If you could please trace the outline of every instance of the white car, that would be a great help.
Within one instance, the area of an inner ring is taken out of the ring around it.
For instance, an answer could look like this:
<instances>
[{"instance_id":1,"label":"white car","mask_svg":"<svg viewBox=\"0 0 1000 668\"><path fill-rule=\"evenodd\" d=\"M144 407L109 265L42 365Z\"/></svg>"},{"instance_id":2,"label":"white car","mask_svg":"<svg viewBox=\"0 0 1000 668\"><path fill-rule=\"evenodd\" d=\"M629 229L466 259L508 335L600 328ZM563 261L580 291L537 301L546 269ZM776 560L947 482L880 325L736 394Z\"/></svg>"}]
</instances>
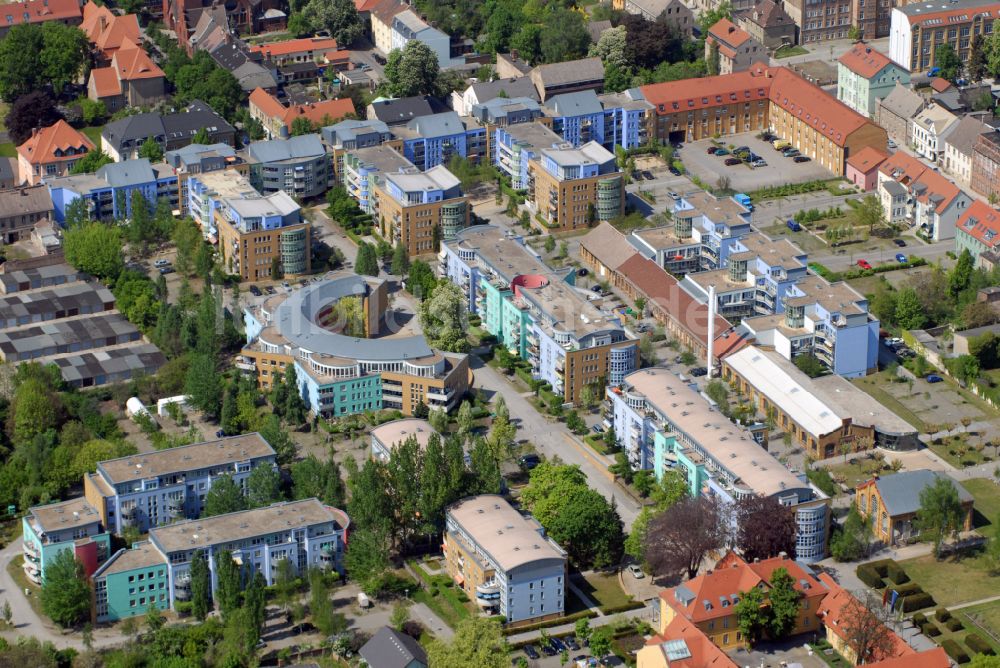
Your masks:
<instances>
[{"instance_id":1,"label":"white car","mask_svg":"<svg viewBox=\"0 0 1000 668\"><path fill-rule=\"evenodd\" d=\"M630 564L628 567L629 572L637 579L641 579L645 577L644 573L641 568L638 564Z\"/></svg>"},{"instance_id":2,"label":"white car","mask_svg":"<svg viewBox=\"0 0 1000 668\"><path fill-rule=\"evenodd\" d=\"M172 263L169 260L165 259L159 259L154 262L154 267L158 267L156 268L168 266Z\"/></svg>"},{"instance_id":3,"label":"white car","mask_svg":"<svg viewBox=\"0 0 1000 668\"><path fill-rule=\"evenodd\" d=\"M673 200L678 201L680 200L680 196L675 192L671 191L669 191L667 195L673 199Z\"/></svg>"}]
</instances>

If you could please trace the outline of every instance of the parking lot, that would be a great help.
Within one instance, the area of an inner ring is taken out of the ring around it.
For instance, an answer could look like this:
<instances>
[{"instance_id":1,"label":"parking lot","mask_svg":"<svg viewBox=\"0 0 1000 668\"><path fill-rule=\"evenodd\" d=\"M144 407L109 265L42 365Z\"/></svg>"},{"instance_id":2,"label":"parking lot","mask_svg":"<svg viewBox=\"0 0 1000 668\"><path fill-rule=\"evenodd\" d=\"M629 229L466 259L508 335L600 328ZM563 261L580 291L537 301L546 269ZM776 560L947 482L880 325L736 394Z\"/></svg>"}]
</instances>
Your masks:
<instances>
[{"instance_id":1,"label":"parking lot","mask_svg":"<svg viewBox=\"0 0 1000 668\"><path fill-rule=\"evenodd\" d=\"M732 156L718 156L707 153L707 149L715 144L709 139L701 140L684 145L678 155L688 171L710 186L717 186L721 177L729 177L729 188L739 192L747 192L770 186L835 178L833 174L814 161L795 163L792 158L786 158L769 143L750 133L743 133L722 138L723 146L730 150L734 147L747 146L752 152L765 160L768 164L764 167L752 168L745 163L729 166L725 165L725 159Z\"/></svg>"}]
</instances>

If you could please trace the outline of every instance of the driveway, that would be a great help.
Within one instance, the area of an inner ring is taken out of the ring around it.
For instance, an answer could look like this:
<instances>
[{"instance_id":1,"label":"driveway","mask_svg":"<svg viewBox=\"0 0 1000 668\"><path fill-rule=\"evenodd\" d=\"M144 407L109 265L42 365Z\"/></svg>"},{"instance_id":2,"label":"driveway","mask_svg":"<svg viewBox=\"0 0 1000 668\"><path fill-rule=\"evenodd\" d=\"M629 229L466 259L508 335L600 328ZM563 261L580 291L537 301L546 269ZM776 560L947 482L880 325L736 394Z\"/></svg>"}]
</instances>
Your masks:
<instances>
[{"instance_id":1,"label":"driveway","mask_svg":"<svg viewBox=\"0 0 1000 668\"><path fill-rule=\"evenodd\" d=\"M732 156L719 157L707 153L707 148L714 145L709 138L686 144L678 153L686 168L710 186L715 186L721 177L729 177L729 187L737 191L748 192L777 184L801 183L810 181L833 179L835 175L814 161L798 163L776 151L770 143L757 138L756 133L742 133L725 137L722 142L727 148L745 146L768 163L766 167L752 168L743 163L730 166L725 165L725 159Z\"/></svg>"}]
</instances>

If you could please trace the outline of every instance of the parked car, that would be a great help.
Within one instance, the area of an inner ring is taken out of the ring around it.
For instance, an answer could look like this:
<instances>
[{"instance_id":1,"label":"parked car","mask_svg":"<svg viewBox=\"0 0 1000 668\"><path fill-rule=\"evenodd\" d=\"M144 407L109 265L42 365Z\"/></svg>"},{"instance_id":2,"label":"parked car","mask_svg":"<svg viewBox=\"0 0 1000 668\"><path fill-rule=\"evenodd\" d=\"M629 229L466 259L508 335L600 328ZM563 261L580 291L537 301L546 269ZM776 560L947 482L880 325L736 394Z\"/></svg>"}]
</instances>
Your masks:
<instances>
[{"instance_id":1,"label":"parked car","mask_svg":"<svg viewBox=\"0 0 1000 668\"><path fill-rule=\"evenodd\" d=\"M644 573L641 567L637 564L631 564L628 566L628 570L631 574L631 575L637 579L641 579L645 577Z\"/></svg>"},{"instance_id":2,"label":"parked car","mask_svg":"<svg viewBox=\"0 0 1000 668\"><path fill-rule=\"evenodd\" d=\"M171 266L164 266L159 269L159 273L162 275L166 275L172 273L176 270Z\"/></svg>"},{"instance_id":3,"label":"parked car","mask_svg":"<svg viewBox=\"0 0 1000 668\"><path fill-rule=\"evenodd\" d=\"M251 285L249 289L250 293L254 296L259 297L262 293L259 287L255 285Z\"/></svg>"},{"instance_id":4,"label":"parked car","mask_svg":"<svg viewBox=\"0 0 1000 668\"><path fill-rule=\"evenodd\" d=\"M225 431L220 429L216 431L216 438L222 438L227 436L225 435L227 435Z\"/></svg>"},{"instance_id":5,"label":"parked car","mask_svg":"<svg viewBox=\"0 0 1000 668\"><path fill-rule=\"evenodd\" d=\"M574 636L570 635L563 639L568 648L573 651L580 651L580 645Z\"/></svg>"},{"instance_id":6,"label":"parked car","mask_svg":"<svg viewBox=\"0 0 1000 668\"><path fill-rule=\"evenodd\" d=\"M901 264L905 264L908 260L905 254L901 253L897 253L895 256L896 261Z\"/></svg>"},{"instance_id":7,"label":"parked car","mask_svg":"<svg viewBox=\"0 0 1000 668\"><path fill-rule=\"evenodd\" d=\"M742 162L738 158L732 157L731 158L727 158L724 163L724 164L728 166L738 165Z\"/></svg>"},{"instance_id":8,"label":"parked car","mask_svg":"<svg viewBox=\"0 0 1000 668\"><path fill-rule=\"evenodd\" d=\"M943 381L943 379L940 375L934 374L930 374L925 377L925 380L929 383L938 383Z\"/></svg>"},{"instance_id":9,"label":"parked car","mask_svg":"<svg viewBox=\"0 0 1000 668\"><path fill-rule=\"evenodd\" d=\"M756 160L755 160L751 163L754 168L757 168L766 167L768 163L764 160L762 159L758 159Z\"/></svg>"},{"instance_id":10,"label":"parked car","mask_svg":"<svg viewBox=\"0 0 1000 668\"><path fill-rule=\"evenodd\" d=\"M654 176L651 171L645 169L642 173L643 177L648 180L653 180Z\"/></svg>"},{"instance_id":11,"label":"parked car","mask_svg":"<svg viewBox=\"0 0 1000 668\"><path fill-rule=\"evenodd\" d=\"M601 293L602 289L600 285L595 285L591 287L591 291L595 292L596 293Z\"/></svg>"},{"instance_id":12,"label":"parked car","mask_svg":"<svg viewBox=\"0 0 1000 668\"><path fill-rule=\"evenodd\" d=\"M858 259L856 264L860 269L867 270L872 269L871 264L867 260L863 259Z\"/></svg>"},{"instance_id":13,"label":"parked car","mask_svg":"<svg viewBox=\"0 0 1000 668\"><path fill-rule=\"evenodd\" d=\"M707 375L707 369L704 367L696 367L689 370L689 374L693 377L701 377Z\"/></svg>"},{"instance_id":14,"label":"parked car","mask_svg":"<svg viewBox=\"0 0 1000 668\"><path fill-rule=\"evenodd\" d=\"M536 467L541 463L541 459L539 455L534 453L528 453L520 457L518 461L522 469L530 470Z\"/></svg>"},{"instance_id":15,"label":"parked car","mask_svg":"<svg viewBox=\"0 0 1000 668\"><path fill-rule=\"evenodd\" d=\"M265 288L265 292L269 295L274 295L276 292L274 287L272 286L266 286Z\"/></svg>"},{"instance_id":16,"label":"parked car","mask_svg":"<svg viewBox=\"0 0 1000 668\"><path fill-rule=\"evenodd\" d=\"M675 201L681 200L679 194L673 191L668 191L668 196Z\"/></svg>"},{"instance_id":17,"label":"parked car","mask_svg":"<svg viewBox=\"0 0 1000 668\"><path fill-rule=\"evenodd\" d=\"M675 142L671 144L671 145L674 150L680 150L683 148L683 144L680 142Z\"/></svg>"},{"instance_id":18,"label":"parked car","mask_svg":"<svg viewBox=\"0 0 1000 668\"><path fill-rule=\"evenodd\" d=\"M553 649L559 652L566 648L565 643L559 638L554 636L550 638L550 643Z\"/></svg>"},{"instance_id":19,"label":"parked car","mask_svg":"<svg viewBox=\"0 0 1000 668\"><path fill-rule=\"evenodd\" d=\"M789 147L782 151L783 156L788 157L794 157L800 154L799 150L793 147Z\"/></svg>"},{"instance_id":20,"label":"parked car","mask_svg":"<svg viewBox=\"0 0 1000 668\"><path fill-rule=\"evenodd\" d=\"M680 172L675 166L671 165L668 168L668 170L672 175L679 176Z\"/></svg>"},{"instance_id":21,"label":"parked car","mask_svg":"<svg viewBox=\"0 0 1000 668\"><path fill-rule=\"evenodd\" d=\"M811 158L807 156L802 156L800 155L793 158L793 162L798 163L810 162Z\"/></svg>"},{"instance_id":22,"label":"parked car","mask_svg":"<svg viewBox=\"0 0 1000 668\"><path fill-rule=\"evenodd\" d=\"M714 155L718 156L722 156L729 155L730 153L729 149L723 148L719 148L715 151Z\"/></svg>"},{"instance_id":23,"label":"parked car","mask_svg":"<svg viewBox=\"0 0 1000 668\"><path fill-rule=\"evenodd\" d=\"M897 239L893 239L893 243L898 247L903 248L901 247L906 247L906 241L900 238L895 238Z\"/></svg>"},{"instance_id":24,"label":"parked car","mask_svg":"<svg viewBox=\"0 0 1000 668\"><path fill-rule=\"evenodd\" d=\"M591 427L591 429L594 433L599 434L603 433L603 430L599 424L596 424Z\"/></svg>"},{"instance_id":25,"label":"parked car","mask_svg":"<svg viewBox=\"0 0 1000 668\"><path fill-rule=\"evenodd\" d=\"M887 143L888 148L892 149L896 149L897 148L897 144L891 139L889 139Z\"/></svg>"},{"instance_id":26,"label":"parked car","mask_svg":"<svg viewBox=\"0 0 1000 668\"><path fill-rule=\"evenodd\" d=\"M290 291L291 289L289 282L285 281L283 282L282 283L282 288L286 291Z\"/></svg>"},{"instance_id":27,"label":"parked car","mask_svg":"<svg viewBox=\"0 0 1000 668\"><path fill-rule=\"evenodd\" d=\"M540 655L533 645L525 645L523 649L525 653L530 659L535 660L539 659Z\"/></svg>"},{"instance_id":28,"label":"parked car","mask_svg":"<svg viewBox=\"0 0 1000 668\"><path fill-rule=\"evenodd\" d=\"M796 221L792 219L789 219L786 224L789 230L794 232L798 232L802 229L800 224Z\"/></svg>"},{"instance_id":29,"label":"parked car","mask_svg":"<svg viewBox=\"0 0 1000 668\"><path fill-rule=\"evenodd\" d=\"M166 266L168 266L172 263L170 261L164 258L165 259L159 259L154 262L154 266L158 268Z\"/></svg>"},{"instance_id":30,"label":"parked car","mask_svg":"<svg viewBox=\"0 0 1000 668\"><path fill-rule=\"evenodd\" d=\"M711 146L706 149L707 154L714 154L718 151L718 147L714 146Z\"/></svg>"},{"instance_id":31,"label":"parked car","mask_svg":"<svg viewBox=\"0 0 1000 668\"><path fill-rule=\"evenodd\" d=\"M553 647L550 642L550 644L546 644L539 646L542 653L549 657L554 656L558 653Z\"/></svg>"},{"instance_id":32,"label":"parked car","mask_svg":"<svg viewBox=\"0 0 1000 668\"><path fill-rule=\"evenodd\" d=\"M587 276L589 274L589 270L586 268L581 268L577 270L577 275L583 277Z\"/></svg>"},{"instance_id":33,"label":"parked car","mask_svg":"<svg viewBox=\"0 0 1000 668\"><path fill-rule=\"evenodd\" d=\"M734 155L742 153L749 153L751 149L747 146L740 146L733 149L733 153Z\"/></svg>"}]
</instances>

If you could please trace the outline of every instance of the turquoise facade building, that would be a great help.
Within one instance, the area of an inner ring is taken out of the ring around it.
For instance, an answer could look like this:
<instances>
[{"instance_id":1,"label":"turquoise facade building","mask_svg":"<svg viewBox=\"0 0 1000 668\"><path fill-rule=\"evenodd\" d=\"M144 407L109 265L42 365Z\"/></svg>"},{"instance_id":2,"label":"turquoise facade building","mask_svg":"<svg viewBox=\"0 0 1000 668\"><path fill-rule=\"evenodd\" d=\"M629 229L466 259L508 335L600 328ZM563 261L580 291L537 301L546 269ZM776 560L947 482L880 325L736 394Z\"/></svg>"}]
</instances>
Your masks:
<instances>
[{"instance_id":1,"label":"turquoise facade building","mask_svg":"<svg viewBox=\"0 0 1000 668\"><path fill-rule=\"evenodd\" d=\"M151 605L161 610L170 608L168 568L164 558L149 542L145 541L134 545L131 549L121 549L95 573L93 578L95 597L95 614L97 622L114 621L145 614Z\"/></svg>"},{"instance_id":2,"label":"turquoise facade building","mask_svg":"<svg viewBox=\"0 0 1000 668\"><path fill-rule=\"evenodd\" d=\"M32 507L22 519L23 568L28 579L39 585L43 583L45 567L63 551L73 551L76 558L80 561L88 575L94 572L100 563L107 559L110 549L110 535L104 530L100 516L93 506L83 498L40 506Z\"/></svg>"}]
</instances>

